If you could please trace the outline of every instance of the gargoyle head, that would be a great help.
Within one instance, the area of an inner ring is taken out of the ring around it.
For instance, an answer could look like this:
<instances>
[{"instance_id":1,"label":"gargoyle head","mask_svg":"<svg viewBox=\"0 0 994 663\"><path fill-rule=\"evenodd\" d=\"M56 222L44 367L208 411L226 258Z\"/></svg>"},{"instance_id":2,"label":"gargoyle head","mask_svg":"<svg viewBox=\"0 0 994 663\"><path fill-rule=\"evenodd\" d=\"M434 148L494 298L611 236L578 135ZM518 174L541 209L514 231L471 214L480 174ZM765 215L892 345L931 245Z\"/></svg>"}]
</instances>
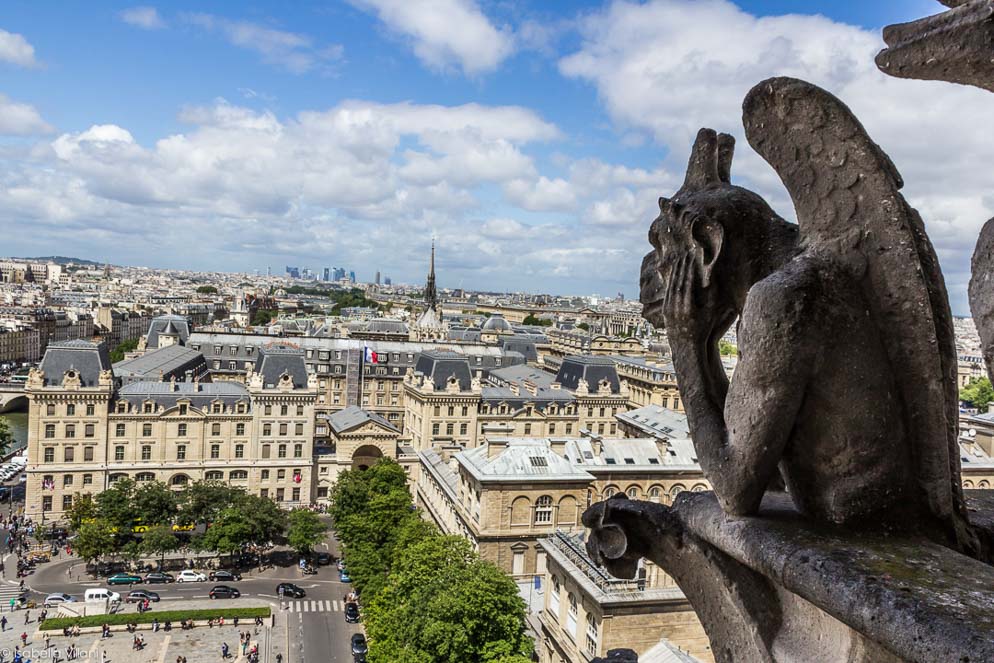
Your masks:
<instances>
[{"instance_id":1,"label":"gargoyle head","mask_svg":"<svg viewBox=\"0 0 994 663\"><path fill-rule=\"evenodd\" d=\"M679 265L690 259L690 269L681 270L685 277L693 280L693 289L699 302L708 301L707 307L701 306L701 314L713 316L713 327L728 326L734 320L748 290L760 275L756 263L769 253L768 238L789 226L755 192L730 184L730 171L734 148L734 137L701 128L694 145L683 185L673 198L659 198L660 213L651 225L648 238L655 251L643 260L640 297L643 304L643 315L657 327L663 327L662 312L667 286ZM647 273L655 263L656 277ZM795 225L790 233L797 234Z\"/></svg>"},{"instance_id":2,"label":"gargoyle head","mask_svg":"<svg viewBox=\"0 0 994 663\"><path fill-rule=\"evenodd\" d=\"M595 504L583 513L582 522L589 530L586 548L592 560L605 568L613 575L620 578L634 578L637 572L639 560L644 557L651 558L653 549L657 546L661 535L679 535L682 529L667 506L654 503L630 500L623 494L619 493L604 501Z\"/></svg>"}]
</instances>

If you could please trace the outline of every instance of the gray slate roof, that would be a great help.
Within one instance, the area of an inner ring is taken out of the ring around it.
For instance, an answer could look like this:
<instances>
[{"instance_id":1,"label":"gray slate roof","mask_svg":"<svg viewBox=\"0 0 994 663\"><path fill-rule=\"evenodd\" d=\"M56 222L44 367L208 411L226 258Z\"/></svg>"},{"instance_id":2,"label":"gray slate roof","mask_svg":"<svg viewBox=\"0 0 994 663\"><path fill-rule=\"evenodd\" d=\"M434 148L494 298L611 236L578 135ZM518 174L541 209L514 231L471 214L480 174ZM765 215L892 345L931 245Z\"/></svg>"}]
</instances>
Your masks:
<instances>
[{"instance_id":1,"label":"gray slate roof","mask_svg":"<svg viewBox=\"0 0 994 663\"><path fill-rule=\"evenodd\" d=\"M458 382L461 390L465 391L471 388L472 378L467 357L462 354L450 351L433 350L422 353L418 356L414 371L430 378L436 390L444 390L450 378L454 376Z\"/></svg>"},{"instance_id":2,"label":"gray slate roof","mask_svg":"<svg viewBox=\"0 0 994 663\"><path fill-rule=\"evenodd\" d=\"M522 364L493 370L488 375L489 384L483 388L482 397L483 401L490 404L506 403L520 406L527 402L533 403L538 410L543 410L551 403L564 404L574 399L573 394L569 390L552 388L555 377L548 372ZM535 394L530 393L525 383L535 386ZM517 395L511 389L512 384L518 387Z\"/></svg>"},{"instance_id":3,"label":"gray slate roof","mask_svg":"<svg viewBox=\"0 0 994 663\"><path fill-rule=\"evenodd\" d=\"M153 382L133 382L118 389L118 398L127 401L133 405L137 405L149 399L166 408L175 406L178 400L189 399L194 408L205 409L215 400L219 400L228 405L243 401L251 408L248 390L243 384L232 382L204 383L184 382Z\"/></svg>"},{"instance_id":4,"label":"gray slate roof","mask_svg":"<svg viewBox=\"0 0 994 663\"><path fill-rule=\"evenodd\" d=\"M188 319L183 316L170 314L155 317L151 320L146 339L147 347L152 348L158 348L158 338L160 333L178 333L181 344L185 345L190 335L190 327ZM172 332L166 331L171 328Z\"/></svg>"},{"instance_id":5,"label":"gray slate roof","mask_svg":"<svg viewBox=\"0 0 994 663\"><path fill-rule=\"evenodd\" d=\"M399 434L400 430L381 415L367 411L355 405L351 405L339 411L325 417L334 433L339 434L363 425L371 421Z\"/></svg>"},{"instance_id":6,"label":"gray slate roof","mask_svg":"<svg viewBox=\"0 0 994 663\"><path fill-rule=\"evenodd\" d=\"M682 413L657 405L652 404L617 414L616 419L625 424L635 427L646 435L662 437L669 439L690 439L690 430L686 415Z\"/></svg>"},{"instance_id":7,"label":"gray slate roof","mask_svg":"<svg viewBox=\"0 0 994 663\"><path fill-rule=\"evenodd\" d=\"M545 479L559 481L590 481L595 478L583 469L575 467L570 461L553 451L548 438L506 438L506 448L492 458L488 458L488 446L484 445L458 453L456 456L473 476L479 480L524 481L533 481Z\"/></svg>"},{"instance_id":8,"label":"gray slate roof","mask_svg":"<svg viewBox=\"0 0 994 663\"><path fill-rule=\"evenodd\" d=\"M275 345L273 346L260 348L259 353L260 358L255 371L263 376L264 387L269 388L277 386L283 374L287 373L291 376L294 388L302 388L307 386L308 379L303 350L286 346Z\"/></svg>"},{"instance_id":9,"label":"gray slate roof","mask_svg":"<svg viewBox=\"0 0 994 663\"><path fill-rule=\"evenodd\" d=\"M67 370L74 370L78 373L82 386L87 387L97 386L99 379L100 371L112 368L108 350L103 343L97 344L83 340L74 340L49 344L39 369L44 372L44 385L60 385Z\"/></svg>"},{"instance_id":10,"label":"gray slate roof","mask_svg":"<svg viewBox=\"0 0 994 663\"><path fill-rule=\"evenodd\" d=\"M620 393L620 384L614 360L605 356L578 355L566 357L560 366L556 379L565 388L572 390L577 389L580 379L585 379L588 385L589 391L596 392L601 379L607 379L611 385L611 393Z\"/></svg>"},{"instance_id":11,"label":"gray slate roof","mask_svg":"<svg viewBox=\"0 0 994 663\"><path fill-rule=\"evenodd\" d=\"M113 366L115 376L127 382L139 379L155 380L168 379L173 376L181 378L188 369L198 375L205 370L205 361L201 353L183 346L174 345L151 350L136 358L119 362Z\"/></svg>"}]
</instances>

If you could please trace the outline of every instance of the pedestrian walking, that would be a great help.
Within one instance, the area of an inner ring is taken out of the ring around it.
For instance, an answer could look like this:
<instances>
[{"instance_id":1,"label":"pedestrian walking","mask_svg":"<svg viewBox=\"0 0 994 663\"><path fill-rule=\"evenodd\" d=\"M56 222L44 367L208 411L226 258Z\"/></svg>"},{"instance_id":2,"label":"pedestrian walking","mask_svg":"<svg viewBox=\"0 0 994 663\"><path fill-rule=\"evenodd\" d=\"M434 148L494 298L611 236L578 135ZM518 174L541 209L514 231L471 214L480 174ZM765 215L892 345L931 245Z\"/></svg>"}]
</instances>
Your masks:
<instances>
[{"instance_id":1,"label":"pedestrian walking","mask_svg":"<svg viewBox=\"0 0 994 663\"><path fill-rule=\"evenodd\" d=\"M20 637L22 644L22 646L26 646L27 634L26 632L22 632L21 636Z\"/></svg>"},{"instance_id":2,"label":"pedestrian walking","mask_svg":"<svg viewBox=\"0 0 994 663\"><path fill-rule=\"evenodd\" d=\"M283 659L283 657L282 653L277 653L276 658L276 663L282 663Z\"/></svg>"},{"instance_id":3,"label":"pedestrian walking","mask_svg":"<svg viewBox=\"0 0 994 663\"><path fill-rule=\"evenodd\" d=\"M45 650L48 651L51 647L50 643L51 641L50 635L47 632L44 638L45 646Z\"/></svg>"},{"instance_id":4,"label":"pedestrian walking","mask_svg":"<svg viewBox=\"0 0 994 663\"><path fill-rule=\"evenodd\" d=\"M30 621L30 610L25 611L25 619L24 624L27 625Z\"/></svg>"},{"instance_id":5,"label":"pedestrian walking","mask_svg":"<svg viewBox=\"0 0 994 663\"><path fill-rule=\"evenodd\" d=\"M229 656L229 648L227 643L222 643L221 647L222 659L227 659Z\"/></svg>"},{"instance_id":6,"label":"pedestrian walking","mask_svg":"<svg viewBox=\"0 0 994 663\"><path fill-rule=\"evenodd\" d=\"M0 617L0 632L5 632L8 621L6 616L2 616L4 617Z\"/></svg>"}]
</instances>

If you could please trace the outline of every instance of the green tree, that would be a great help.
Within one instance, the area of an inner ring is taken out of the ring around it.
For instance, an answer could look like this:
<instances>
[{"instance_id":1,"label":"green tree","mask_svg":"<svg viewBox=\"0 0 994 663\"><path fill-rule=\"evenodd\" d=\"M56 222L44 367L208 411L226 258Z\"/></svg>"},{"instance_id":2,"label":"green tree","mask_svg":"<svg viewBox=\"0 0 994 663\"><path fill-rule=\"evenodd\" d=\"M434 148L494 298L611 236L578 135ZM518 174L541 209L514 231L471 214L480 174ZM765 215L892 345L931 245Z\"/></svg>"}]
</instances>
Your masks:
<instances>
[{"instance_id":1,"label":"green tree","mask_svg":"<svg viewBox=\"0 0 994 663\"><path fill-rule=\"evenodd\" d=\"M83 523L96 519L98 512L97 506L91 493L82 494L78 492L74 494L71 506L66 513L66 517L72 531L78 532Z\"/></svg>"},{"instance_id":2,"label":"green tree","mask_svg":"<svg viewBox=\"0 0 994 663\"><path fill-rule=\"evenodd\" d=\"M121 342L110 351L110 359L113 364L124 360L126 353L133 351L138 347L139 339L135 338Z\"/></svg>"},{"instance_id":3,"label":"green tree","mask_svg":"<svg viewBox=\"0 0 994 663\"><path fill-rule=\"evenodd\" d=\"M217 294L219 290L215 287L210 285L203 285L195 289L198 294Z\"/></svg>"},{"instance_id":4,"label":"green tree","mask_svg":"<svg viewBox=\"0 0 994 663\"><path fill-rule=\"evenodd\" d=\"M9 452L10 448L14 443L14 437L7 420L3 418L0 418L0 454L5 454Z\"/></svg>"},{"instance_id":5,"label":"green tree","mask_svg":"<svg viewBox=\"0 0 994 663\"><path fill-rule=\"evenodd\" d=\"M221 512L217 518L201 537L196 540L196 547L202 549L224 554L230 554L243 551L247 546L256 540L251 519L247 513L236 507L229 507Z\"/></svg>"},{"instance_id":6,"label":"green tree","mask_svg":"<svg viewBox=\"0 0 994 663\"><path fill-rule=\"evenodd\" d=\"M994 390L989 379L986 377L981 378L973 378L969 382L960 392L960 400L961 400L980 410L986 410L988 406L994 399Z\"/></svg>"},{"instance_id":7,"label":"green tree","mask_svg":"<svg viewBox=\"0 0 994 663\"><path fill-rule=\"evenodd\" d=\"M530 313L523 321L523 325L542 326L552 326L553 322L551 319L538 318L533 314Z\"/></svg>"},{"instance_id":8,"label":"green tree","mask_svg":"<svg viewBox=\"0 0 994 663\"><path fill-rule=\"evenodd\" d=\"M223 510L238 502L245 493L243 489L231 486L220 481L196 481L188 485L179 495L179 503L180 513L177 518L184 523L197 524L201 523L205 524L212 523Z\"/></svg>"},{"instance_id":9,"label":"green tree","mask_svg":"<svg viewBox=\"0 0 994 663\"><path fill-rule=\"evenodd\" d=\"M720 355L725 356L729 356L737 354L737 346L734 344L724 339L719 339L718 346Z\"/></svg>"},{"instance_id":10,"label":"green tree","mask_svg":"<svg viewBox=\"0 0 994 663\"><path fill-rule=\"evenodd\" d=\"M297 552L302 555L308 554L324 537L327 527L320 519L317 514L307 509L297 509L290 512L288 520L287 539L288 544Z\"/></svg>"},{"instance_id":11,"label":"green tree","mask_svg":"<svg viewBox=\"0 0 994 663\"><path fill-rule=\"evenodd\" d=\"M590 327L588 323L584 322L581 322L576 325L576 327L585 331L589 331Z\"/></svg>"},{"instance_id":12,"label":"green tree","mask_svg":"<svg viewBox=\"0 0 994 663\"><path fill-rule=\"evenodd\" d=\"M116 539L113 526L105 520L99 518L82 523L77 531L77 535L73 542L73 547L76 553L87 562L91 562L103 556L117 553Z\"/></svg>"},{"instance_id":13,"label":"green tree","mask_svg":"<svg viewBox=\"0 0 994 663\"><path fill-rule=\"evenodd\" d=\"M174 521L178 511L177 499L176 494L163 483L156 481L143 484L133 492L131 500L134 517L146 525L169 525Z\"/></svg>"},{"instance_id":14,"label":"green tree","mask_svg":"<svg viewBox=\"0 0 994 663\"><path fill-rule=\"evenodd\" d=\"M127 477L116 481L107 489L97 495L96 501L99 518L105 521L122 534L130 532L134 524L136 516L133 510L132 499L135 492L136 483Z\"/></svg>"},{"instance_id":15,"label":"green tree","mask_svg":"<svg viewBox=\"0 0 994 663\"><path fill-rule=\"evenodd\" d=\"M160 561L164 558L165 554L176 550L180 547L178 538L172 530L171 526L164 524L160 524L146 531L143 536L140 543L140 549L142 553L149 555L156 555L160 556Z\"/></svg>"},{"instance_id":16,"label":"green tree","mask_svg":"<svg viewBox=\"0 0 994 663\"><path fill-rule=\"evenodd\" d=\"M278 317L278 311L271 309L258 309L253 314L249 325L256 326L268 325L270 322Z\"/></svg>"}]
</instances>

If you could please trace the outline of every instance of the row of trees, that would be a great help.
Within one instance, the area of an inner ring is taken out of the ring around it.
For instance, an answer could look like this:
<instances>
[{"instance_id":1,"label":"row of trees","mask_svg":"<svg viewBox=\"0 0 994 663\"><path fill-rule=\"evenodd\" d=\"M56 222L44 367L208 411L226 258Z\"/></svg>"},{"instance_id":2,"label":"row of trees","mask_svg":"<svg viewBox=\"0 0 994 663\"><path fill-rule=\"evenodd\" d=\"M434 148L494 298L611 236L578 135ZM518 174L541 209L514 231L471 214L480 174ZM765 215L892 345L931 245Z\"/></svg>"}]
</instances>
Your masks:
<instances>
[{"instance_id":1,"label":"row of trees","mask_svg":"<svg viewBox=\"0 0 994 663\"><path fill-rule=\"evenodd\" d=\"M383 459L367 470L344 471L333 490L331 511L343 546L349 574L363 598L365 627L370 639L370 663L528 663L534 644L524 633L525 607L514 582L493 564L481 560L465 538L443 535L433 524L426 522L412 504L404 469L392 459Z\"/></svg>"},{"instance_id":2,"label":"row of trees","mask_svg":"<svg viewBox=\"0 0 994 663\"><path fill-rule=\"evenodd\" d=\"M73 543L76 550L88 562L107 556L162 556L180 548L229 554L244 551L249 545L286 542L300 553L306 553L322 539L326 528L315 513L307 510L284 511L275 502L217 481L194 482L177 492L160 482L136 483L129 479L121 479L98 495L76 494L67 515L70 526L78 535ZM190 534L184 530L190 525L207 525ZM174 530L174 525L181 525L179 531Z\"/></svg>"},{"instance_id":3,"label":"row of trees","mask_svg":"<svg viewBox=\"0 0 994 663\"><path fill-rule=\"evenodd\" d=\"M987 407L994 399L994 390L989 379L985 377L981 378L972 378L967 385L960 392L960 400L981 411L986 411Z\"/></svg>"}]
</instances>

